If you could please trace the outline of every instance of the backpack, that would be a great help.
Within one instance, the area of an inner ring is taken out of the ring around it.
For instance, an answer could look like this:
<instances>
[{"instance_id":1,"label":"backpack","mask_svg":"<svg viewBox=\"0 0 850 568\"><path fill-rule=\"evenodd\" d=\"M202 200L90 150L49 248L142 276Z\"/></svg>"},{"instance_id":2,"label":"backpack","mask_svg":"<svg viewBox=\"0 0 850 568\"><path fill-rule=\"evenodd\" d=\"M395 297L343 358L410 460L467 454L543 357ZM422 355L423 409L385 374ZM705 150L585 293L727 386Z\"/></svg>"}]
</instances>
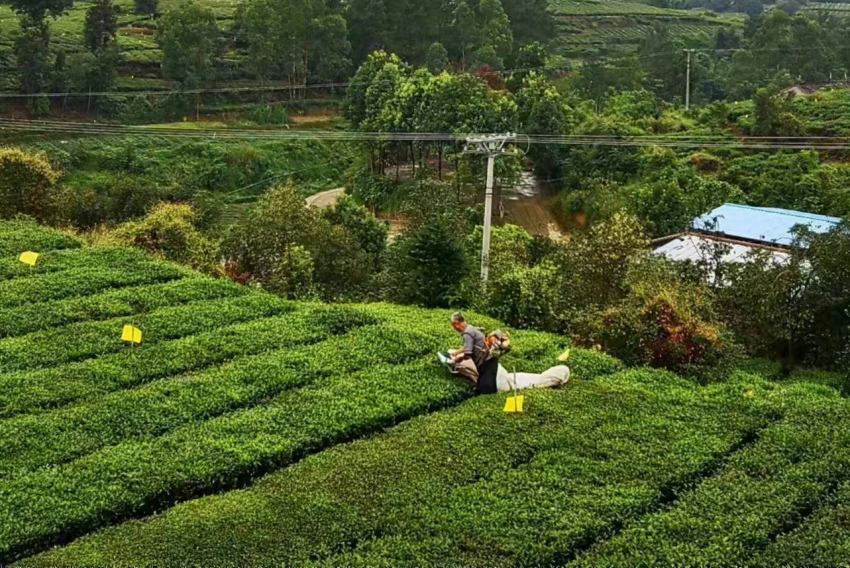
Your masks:
<instances>
[{"instance_id":1,"label":"backpack","mask_svg":"<svg viewBox=\"0 0 850 568\"><path fill-rule=\"evenodd\" d=\"M487 348L491 358L499 359L511 351L512 347L510 335L500 330L496 330L490 334L485 339L485 345Z\"/></svg>"}]
</instances>

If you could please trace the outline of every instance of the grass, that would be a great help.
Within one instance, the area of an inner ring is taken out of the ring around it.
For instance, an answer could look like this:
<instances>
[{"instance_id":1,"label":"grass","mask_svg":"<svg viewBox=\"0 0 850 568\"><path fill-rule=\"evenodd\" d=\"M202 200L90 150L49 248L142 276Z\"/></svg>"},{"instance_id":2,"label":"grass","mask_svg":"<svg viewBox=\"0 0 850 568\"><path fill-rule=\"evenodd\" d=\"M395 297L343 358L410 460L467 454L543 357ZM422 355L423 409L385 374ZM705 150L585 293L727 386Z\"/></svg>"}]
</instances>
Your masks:
<instances>
[{"instance_id":1,"label":"grass","mask_svg":"<svg viewBox=\"0 0 850 568\"><path fill-rule=\"evenodd\" d=\"M272 141L247 143L235 141L197 140L193 141L127 136L102 139L88 138L36 143L33 148L44 151L65 175L64 181L70 190L81 195L93 192L105 196L115 192L117 187L131 189L142 199L154 193L162 196L183 199L206 192L215 194L227 201L242 201L255 198L273 184L290 182L298 184L307 195L342 185L352 149L345 143L326 143L315 141Z\"/></svg>"},{"instance_id":2,"label":"grass","mask_svg":"<svg viewBox=\"0 0 850 568\"><path fill-rule=\"evenodd\" d=\"M815 546L824 561L847 562L847 552L838 541L825 551L818 535L845 536L835 525L846 513L850 404L831 387L835 377L802 374L778 383L740 370L725 382L703 387L665 371L632 369L603 354L575 348L570 387L527 393L527 413L517 416L503 414L504 395L471 398L471 389L434 363L433 353L457 342L445 311L386 305L329 305L291 302L151 260L141 253L115 248L80 248L76 240L26 222L0 223L8 252L0 265L0 327L0 563L28 566L171 566L202 565L405 566L452 561L469 566L562 565L768 565L780 555L804 559ZM552 365L569 342L552 334L516 331L507 366L537 371ZM43 263L22 272L14 259L29 238L43 244ZM122 346L118 333L126 321L141 327L146 341L137 348ZM474 321L492 330L500 323L475 315ZM749 368L771 371L768 362L752 361ZM154 275L143 283L128 277L134 274Z\"/></svg>"}]
</instances>

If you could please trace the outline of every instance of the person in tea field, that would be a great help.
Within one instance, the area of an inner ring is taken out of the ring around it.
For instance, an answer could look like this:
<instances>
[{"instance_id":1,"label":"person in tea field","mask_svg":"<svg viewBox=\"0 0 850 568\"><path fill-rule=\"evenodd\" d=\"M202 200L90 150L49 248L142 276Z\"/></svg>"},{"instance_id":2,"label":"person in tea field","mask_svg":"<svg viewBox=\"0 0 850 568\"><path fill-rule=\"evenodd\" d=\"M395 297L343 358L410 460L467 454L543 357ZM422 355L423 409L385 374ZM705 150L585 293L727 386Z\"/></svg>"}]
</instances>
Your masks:
<instances>
[{"instance_id":1,"label":"person in tea field","mask_svg":"<svg viewBox=\"0 0 850 568\"><path fill-rule=\"evenodd\" d=\"M452 372L469 380L475 385L477 394L493 394L499 392L509 392L535 388L552 388L568 383L570 376L570 369L563 365L552 368L541 374L525 373L510 374L499 362L500 357L510 351L510 340L502 331L497 331L487 336L479 329L468 324L463 314L455 313L452 317L452 327L463 337L463 347L439 355L440 360L449 367Z\"/></svg>"}]
</instances>

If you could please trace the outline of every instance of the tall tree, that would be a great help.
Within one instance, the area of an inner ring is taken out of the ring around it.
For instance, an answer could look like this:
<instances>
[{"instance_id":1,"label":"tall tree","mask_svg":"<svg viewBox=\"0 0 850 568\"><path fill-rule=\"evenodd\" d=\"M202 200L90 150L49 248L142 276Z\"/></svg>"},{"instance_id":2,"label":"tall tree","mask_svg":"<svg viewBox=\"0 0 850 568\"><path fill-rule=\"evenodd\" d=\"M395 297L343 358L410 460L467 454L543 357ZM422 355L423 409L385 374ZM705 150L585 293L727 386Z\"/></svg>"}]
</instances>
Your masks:
<instances>
[{"instance_id":1,"label":"tall tree","mask_svg":"<svg viewBox=\"0 0 850 568\"><path fill-rule=\"evenodd\" d=\"M87 12L84 25L84 36L86 45L90 51L96 52L106 47L115 41L118 30L118 14L116 5L110 0L96 0Z\"/></svg>"},{"instance_id":2,"label":"tall tree","mask_svg":"<svg viewBox=\"0 0 850 568\"><path fill-rule=\"evenodd\" d=\"M140 15L153 16L157 13L158 7L158 0L134 0L134 12Z\"/></svg>"},{"instance_id":3,"label":"tall tree","mask_svg":"<svg viewBox=\"0 0 850 568\"><path fill-rule=\"evenodd\" d=\"M550 43L553 38L557 37L556 20L549 6L549 0L500 0L503 7L509 19L514 39L519 44L524 44L536 41L546 44Z\"/></svg>"},{"instance_id":4,"label":"tall tree","mask_svg":"<svg viewBox=\"0 0 850 568\"><path fill-rule=\"evenodd\" d=\"M443 71L448 67L449 61L449 57L448 52L442 43L436 42L430 46L426 59L426 67L433 73L439 73Z\"/></svg>"},{"instance_id":5,"label":"tall tree","mask_svg":"<svg viewBox=\"0 0 850 568\"><path fill-rule=\"evenodd\" d=\"M14 48L21 91L26 94L43 93L48 84L50 75L49 52L50 32L48 23L42 19L36 19L25 14L20 21L21 28L20 33L15 39Z\"/></svg>"},{"instance_id":6,"label":"tall tree","mask_svg":"<svg viewBox=\"0 0 850 568\"><path fill-rule=\"evenodd\" d=\"M49 55L50 29L45 20L46 15L58 16L73 5L73 0L9 0L10 6L21 15L20 26L20 35L16 38L14 47L21 90L25 93L43 92L49 81ZM49 100L45 99L33 100L32 109L49 110Z\"/></svg>"},{"instance_id":7,"label":"tall tree","mask_svg":"<svg viewBox=\"0 0 850 568\"><path fill-rule=\"evenodd\" d=\"M360 67L355 74L348 89L345 106L345 113L355 126L359 127L366 118L367 108L367 92L376 77L388 62L399 66L403 66L401 59L396 55L380 50L369 55L367 59Z\"/></svg>"},{"instance_id":8,"label":"tall tree","mask_svg":"<svg viewBox=\"0 0 850 568\"><path fill-rule=\"evenodd\" d=\"M336 79L346 74L350 67L350 44L348 38L347 24L340 14L333 12L323 0L254 0L242 6L241 28L248 47L248 60L255 73L262 81L277 76L285 77L292 85L305 85L311 76L322 81Z\"/></svg>"},{"instance_id":9,"label":"tall tree","mask_svg":"<svg viewBox=\"0 0 850 568\"><path fill-rule=\"evenodd\" d=\"M467 0L458 0L452 13L452 19L451 24L452 34L461 64L465 66L468 53L474 49L479 43L478 38L480 30L475 19L475 15Z\"/></svg>"},{"instance_id":10,"label":"tall tree","mask_svg":"<svg viewBox=\"0 0 850 568\"><path fill-rule=\"evenodd\" d=\"M193 2L183 4L165 14L160 20L156 37L158 43L163 52L162 68L164 76L185 90L202 88L214 78L220 51L219 31L214 13L209 9Z\"/></svg>"},{"instance_id":11,"label":"tall tree","mask_svg":"<svg viewBox=\"0 0 850 568\"><path fill-rule=\"evenodd\" d=\"M511 57L513 49L513 33L511 29L509 18L502 6L501 0L480 0L479 7L479 26L483 33L478 52L485 50L494 54L495 58L491 66L502 69L506 60Z\"/></svg>"},{"instance_id":12,"label":"tall tree","mask_svg":"<svg viewBox=\"0 0 850 568\"><path fill-rule=\"evenodd\" d=\"M57 17L73 5L74 0L10 0L8 2L15 11L28 16L37 21L43 20L47 14Z\"/></svg>"},{"instance_id":13,"label":"tall tree","mask_svg":"<svg viewBox=\"0 0 850 568\"><path fill-rule=\"evenodd\" d=\"M533 72L524 80L522 88L516 93L522 131L529 134L558 135L568 134L573 126L572 109L567 105L562 96L542 75ZM552 178L560 175L566 165L566 148L555 145L538 145L530 150L529 156L533 162L535 170L540 176Z\"/></svg>"}]
</instances>

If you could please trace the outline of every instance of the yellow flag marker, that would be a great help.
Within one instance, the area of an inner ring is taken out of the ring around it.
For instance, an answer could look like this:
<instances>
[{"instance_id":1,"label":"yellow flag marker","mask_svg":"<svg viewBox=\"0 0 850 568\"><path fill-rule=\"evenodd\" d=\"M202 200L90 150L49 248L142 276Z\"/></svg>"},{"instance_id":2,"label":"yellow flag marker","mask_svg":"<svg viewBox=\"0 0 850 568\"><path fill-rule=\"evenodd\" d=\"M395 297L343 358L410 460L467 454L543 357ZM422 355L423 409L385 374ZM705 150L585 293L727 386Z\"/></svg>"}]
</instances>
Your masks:
<instances>
[{"instance_id":1,"label":"yellow flag marker","mask_svg":"<svg viewBox=\"0 0 850 568\"><path fill-rule=\"evenodd\" d=\"M126 342L133 344L142 344L142 331L139 329L131 325L125 325L123 328L121 339Z\"/></svg>"},{"instance_id":2,"label":"yellow flag marker","mask_svg":"<svg viewBox=\"0 0 850 568\"><path fill-rule=\"evenodd\" d=\"M32 267L36 266L40 255L37 253L31 251L27 251L20 254L19 261L22 263L28 265Z\"/></svg>"},{"instance_id":3,"label":"yellow flag marker","mask_svg":"<svg viewBox=\"0 0 850 568\"><path fill-rule=\"evenodd\" d=\"M523 405L524 407L524 396L515 396L507 398L504 410L505 413L513 414L524 413Z\"/></svg>"},{"instance_id":4,"label":"yellow flag marker","mask_svg":"<svg viewBox=\"0 0 850 568\"><path fill-rule=\"evenodd\" d=\"M517 392L517 375L515 370L513 376L513 392L514 396L507 398L504 409L504 412L510 414L516 414L523 413L524 400L524 396L518 395Z\"/></svg>"}]
</instances>

